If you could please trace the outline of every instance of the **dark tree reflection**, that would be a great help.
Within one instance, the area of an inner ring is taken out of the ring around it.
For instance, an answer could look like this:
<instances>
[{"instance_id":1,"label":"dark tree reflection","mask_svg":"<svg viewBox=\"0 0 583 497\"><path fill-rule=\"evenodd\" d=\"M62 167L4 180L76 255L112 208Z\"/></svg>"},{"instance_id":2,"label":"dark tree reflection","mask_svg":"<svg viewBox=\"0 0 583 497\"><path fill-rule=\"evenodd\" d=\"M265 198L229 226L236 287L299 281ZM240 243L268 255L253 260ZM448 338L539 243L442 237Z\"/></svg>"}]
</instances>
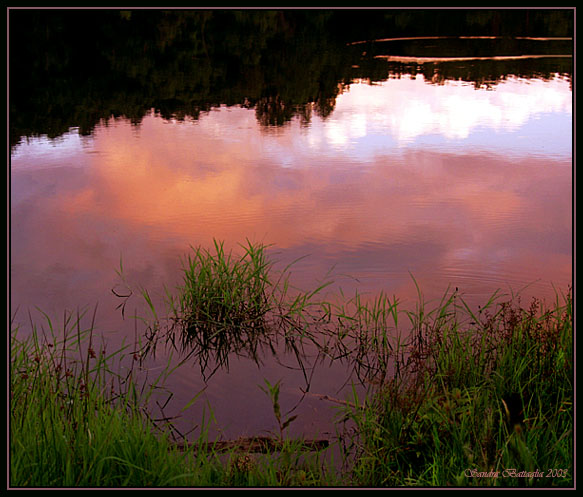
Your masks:
<instances>
[{"instance_id":1,"label":"dark tree reflection","mask_svg":"<svg viewBox=\"0 0 583 497\"><path fill-rule=\"evenodd\" d=\"M526 59L518 61L483 61L471 63L389 63L378 55L477 54L538 51L560 55L572 52L572 41L538 44L510 37L569 37L573 35L573 12L569 10L379 10L244 10L119 10L18 9L9 11L9 93L10 146L17 144L22 138L41 134L56 138L75 126L82 135L89 135L100 121L122 117L137 125L152 110L165 119L194 119L218 105L240 105L255 109L257 119L263 126L281 126L296 118L307 125L314 114L324 118L330 115L344 86L357 79L380 82L392 76L422 73L428 82L438 83L452 79L472 82L478 87L495 83L511 75L546 78L558 73L571 77L571 58ZM402 44L373 41L389 37L450 36L503 36L503 40L472 42L448 39L436 44L419 41Z\"/></svg>"}]
</instances>

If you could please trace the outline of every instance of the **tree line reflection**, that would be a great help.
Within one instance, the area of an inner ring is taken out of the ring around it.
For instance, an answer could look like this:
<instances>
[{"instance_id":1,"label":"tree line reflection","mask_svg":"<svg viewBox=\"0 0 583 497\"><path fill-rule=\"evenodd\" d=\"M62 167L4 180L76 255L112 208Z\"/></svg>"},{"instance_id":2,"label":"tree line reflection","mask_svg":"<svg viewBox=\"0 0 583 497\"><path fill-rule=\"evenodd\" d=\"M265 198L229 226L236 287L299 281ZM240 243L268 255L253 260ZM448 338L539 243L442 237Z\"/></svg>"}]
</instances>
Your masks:
<instances>
[{"instance_id":1,"label":"tree line reflection","mask_svg":"<svg viewBox=\"0 0 583 497\"><path fill-rule=\"evenodd\" d=\"M384 81L391 77L422 74L430 84L459 79L484 88L510 76L549 78L557 74L571 78L572 58L551 56L571 54L572 41L535 42L517 41L515 36L572 38L574 14L569 10L380 10L173 10L11 10L9 13L9 110L11 147L24 137L45 135L53 139L76 127L81 135L89 135L101 121L123 116L137 126L152 109L164 119L193 119L219 105L240 105L254 110L259 123L265 127L281 126L295 118L306 124L316 115L325 118L333 112L337 96L354 80ZM503 54L518 50L522 54L549 54L548 59L486 60L416 63L388 62L379 56L391 54L425 56ZM375 40L408 36L449 36L443 40L380 42ZM457 40L450 37L469 36L497 36L498 40Z\"/></svg>"}]
</instances>

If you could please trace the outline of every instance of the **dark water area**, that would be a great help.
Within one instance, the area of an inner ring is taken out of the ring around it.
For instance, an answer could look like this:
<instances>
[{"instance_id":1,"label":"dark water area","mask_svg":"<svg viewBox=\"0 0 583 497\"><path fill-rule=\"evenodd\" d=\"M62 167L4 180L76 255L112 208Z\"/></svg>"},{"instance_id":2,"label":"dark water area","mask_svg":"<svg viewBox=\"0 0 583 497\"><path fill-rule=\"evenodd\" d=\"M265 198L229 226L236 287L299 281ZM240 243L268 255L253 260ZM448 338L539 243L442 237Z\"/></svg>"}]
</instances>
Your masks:
<instances>
[{"instance_id":1,"label":"dark water area","mask_svg":"<svg viewBox=\"0 0 583 497\"><path fill-rule=\"evenodd\" d=\"M572 71L573 12L569 11L351 11L340 10L292 11L163 11L139 10L128 12L109 10L11 10L10 17L10 141L13 146L24 136L44 134L55 138L75 126L81 135L89 135L101 120L122 116L137 125L153 109L163 118L195 118L214 107L238 105L253 109L262 125L282 125L297 116L309 122L311 111L325 118L332 112L341 87L356 79L384 82L389 76L422 75L429 81L461 80L479 86L504 80L507 76L549 78L555 74L570 75ZM399 63L391 65L377 58L389 54L401 55L486 57L516 55L546 56L543 60L526 58L519 61L494 60L472 64L448 63L439 66ZM389 37L426 39L385 41Z\"/></svg>"},{"instance_id":2,"label":"dark water area","mask_svg":"<svg viewBox=\"0 0 583 497\"><path fill-rule=\"evenodd\" d=\"M174 289L181 279L181 259L194 246L211 247L216 238L237 253L246 239L269 245L268 253L280 269L298 258L291 274L295 285L306 290L333 279L324 297L357 291L372 299L381 292L397 296L410 311L417 301L416 281L429 301L439 300L447 288L457 288L471 306L483 304L497 290L553 301L556 290L565 291L573 284L573 10L173 10L9 9L10 311L23 330L37 307L58 320L64 310L98 306L96 326L113 345L129 341L144 331L128 315L147 315L148 309L135 293L121 317L118 294L125 288L116 272L122 260L125 278L135 287L147 288L157 307L163 310L165 289ZM319 364L311 376L310 395L304 395L306 375L293 355L266 353L260 362L236 355L205 384L196 361L180 369L167 384L176 411L202 389L226 438L275 429L269 400L258 386L281 379L283 411L301 401L292 430L310 435L329 433L334 413L322 395L342 399L352 391L346 364ZM182 421L198 423L203 408L195 404ZM162 349L151 366L160 369L168 358ZM310 350L306 364L315 365L316 353Z\"/></svg>"}]
</instances>

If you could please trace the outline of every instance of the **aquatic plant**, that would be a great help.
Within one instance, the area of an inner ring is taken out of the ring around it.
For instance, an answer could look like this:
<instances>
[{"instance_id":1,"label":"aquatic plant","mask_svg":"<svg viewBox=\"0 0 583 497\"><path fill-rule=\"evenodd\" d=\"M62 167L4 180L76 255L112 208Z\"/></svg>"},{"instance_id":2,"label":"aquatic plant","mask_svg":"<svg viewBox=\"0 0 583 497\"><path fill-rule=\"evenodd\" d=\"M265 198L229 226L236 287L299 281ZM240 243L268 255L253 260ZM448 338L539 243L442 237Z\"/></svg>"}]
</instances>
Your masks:
<instances>
[{"instance_id":1,"label":"aquatic plant","mask_svg":"<svg viewBox=\"0 0 583 497\"><path fill-rule=\"evenodd\" d=\"M179 344L188 356L194 356L200 361L202 373L206 374L207 368L228 367L229 355L242 353L259 361L258 350L263 346L269 346L270 342L264 338L269 333L268 314L272 307L271 295L273 290L270 274L272 264L267 260L264 245L255 245L248 241L241 256L225 251L223 242L214 241L214 251L200 247L192 247L192 253L187 255L183 262L183 281L175 293L167 292L171 325L161 332L174 344ZM156 329L152 337L161 331Z\"/></svg>"},{"instance_id":2,"label":"aquatic plant","mask_svg":"<svg viewBox=\"0 0 583 497\"><path fill-rule=\"evenodd\" d=\"M314 319L313 311L324 306L315 298L330 282L323 283L311 291L292 290L289 280L291 263L282 270L275 270L274 264L267 256L268 246L248 241L240 245L244 253L238 255L224 249L224 242L215 240L213 250L201 247L192 247L192 251L183 258L182 283L175 289L166 291L167 316L161 317L146 289L141 289L140 293L151 312L152 319L144 319L147 323L146 339L141 352L143 357L153 353L161 341L183 353L183 362L192 358L198 361L204 378L208 379L220 368L228 368L231 355L244 356L260 364L266 350L276 356L280 340L286 350L292 351L303 369L303 343L307 340L314 341L312 323ZM125 280L121 263L118 272L128 292L113 292L124 301L119 305L123 313L128 299L134 292Z\"/></svg>"},{"instance_id":3,"label":"aquatic plant","mask_svg":"<svg viewBox=\"0 0 583 497\"><path fill-rule=\"evenodd\" d=\"M274 414L278 424L279 430L279 436L280 440L284 440L284 434L285 430L297 417L297 415L287 416L282 417L279 399L280 387L281 379L272 385L267 379L264 379L265 387L260 386L261 390L265 392L269 397L271 401Z\"/></svg>"},{"instance_id":4,"label":"aquatic plant","mask_svg":"<svg viewBox=\"0 0 583 497\"><path fill-rule=\"evenodd\" d=\"M255 246L249 242L242 257L237 257L225 252L223 242L214 241L215 253L201 247L193 248L193 254L188 256L184 270L184 282L180 290L179 304L182 319L185 325L185 330L188 335L197 334L201 331L211 339L217 338L224 333L233 333L242 329L249 333L262 328L266 314L270 308L268 293L270 288L269 273L270 265L266 260L264 245Z\"/></svg>"}]
</instances>

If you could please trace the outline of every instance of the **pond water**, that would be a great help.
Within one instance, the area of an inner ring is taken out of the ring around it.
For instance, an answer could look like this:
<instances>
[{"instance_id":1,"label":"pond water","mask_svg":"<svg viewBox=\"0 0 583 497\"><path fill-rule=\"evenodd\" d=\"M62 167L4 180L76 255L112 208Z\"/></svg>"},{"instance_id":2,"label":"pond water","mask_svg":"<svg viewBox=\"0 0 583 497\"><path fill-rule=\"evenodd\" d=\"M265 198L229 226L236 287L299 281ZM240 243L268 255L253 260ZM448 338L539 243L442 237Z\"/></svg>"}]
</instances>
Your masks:
<instances>
[{"instance_id":1,"label":"pond water","mask_svg":"<svg viewBox=\"0 0 583 497\"><path fill-rule=\"evenodd\" d=\"M483 82L438 77L448 72L432 54L397 73L389 60L374 56L375 67L385 64L386 77L376 79L363 75L335 82L336 93L325 113L314 100L281 121L263 117L259 103L212 102L197 113L166 115L155 105L137 119L129 115L99 119L87 132L80 121L59 133L41 132L20 135L10 149L10 260L11 312L26 323L28 310L37 307L50 315L61 315L63 310L99 304L98 326L114 344L133 337L135 322L120 315L118 298L110 292L120 284L116 271L122 260L126 280L148 289L158 306L163 300L164 287L172 288L181 280L181 258L194 246L211 247L215 238L236 252L245 239L270 245L269 255L282 266L303 256L293 267L293 284L308 290L327 278L335 282L326 292L354 291L373 296L382 291L398 297L408 309L414 308L417 296L416 281L428 301L440 298L448 287L456 287L471 305L482 305L498 289L553 301L556 289L565 291L572 284L573 248L572 80L561 58L555 71L545 57L528 59L534 69L526 73L507 60L503 76ZM302 398L303 372L280 365L293 365L293 358L266 358L262 367L242 358L233 358L228 371L219 371L207 384L203 399L209 402L226 437L254 434L275 427L269 400L257 385L282 379L283 410ZM299 411L298 432L313 434L330 432L331 407L316 394L342 398L351 389L342 365L320 366ZM177 406L205 387L196 365L182 367L169 386ZM472 73L481 62L457 59L456 70ZM195 406L186 421L196 420L201 410ZM357 58L352 65L365 64Z\"/></svg>"}]
</instances>

